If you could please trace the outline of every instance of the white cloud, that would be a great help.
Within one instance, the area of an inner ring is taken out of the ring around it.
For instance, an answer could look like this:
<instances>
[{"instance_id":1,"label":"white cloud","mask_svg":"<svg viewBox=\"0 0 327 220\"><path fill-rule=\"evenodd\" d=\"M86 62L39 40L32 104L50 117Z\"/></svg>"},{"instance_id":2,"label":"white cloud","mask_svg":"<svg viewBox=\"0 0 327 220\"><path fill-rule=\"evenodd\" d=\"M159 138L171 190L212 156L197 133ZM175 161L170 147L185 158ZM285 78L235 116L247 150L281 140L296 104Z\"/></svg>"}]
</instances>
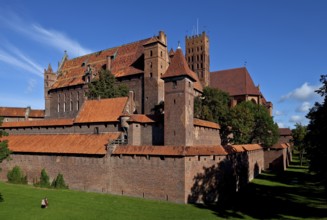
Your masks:
<instances>
[{"instance_id":1,"label":"white cloud","mask_svg":"<svg viewBox=\"0 0 327 220\"><path fill-rule=\"evenodd\" d=\"M16 48L15 49L14 53L19 56L17 57L13 54L9 54L11 53L0 48L0 61L4 62L8 64L12 65L27 71L36 75L40 77L43 77L43 71L41 67L26 56L20 51Z\"/></svg>"},{"instance_id":2,"label":"white cloud","mask_svg":"<svg viewBox=\"0 0 327 220\"><path fill-rule=\"evenodd\" d=\"M4 23L10 28L23 34L36 41L44 44L54 48L62 52L66 50L69 55L75 56L79 56L87 54L92 52L92 51L82 46L76 41L68 37L65 33L55 30L48 29L38 24L29 23L24 21L16 14L12 12L6 12L4 15L0 16L0 22Z\"/></svg>"},{"instance_id":3,"label":"white cloud","mask_svg":"<svg viewBox=\"0 0 327 220\"><path fill-rule=\"evenodd\" d=\"M289 120L289 122L296 123L301 123L303 119L301 116L297 115L295 115L291 116L291 118Z\"/></svg>"},{"instance_id":4,"label":"white cloud","mask_svg":"<svg viewBox=\"0 0 327 220\"><path fill-rule=\"evenodd\" d=\"M274 114L276 116L280 116L284 115L284 112L277 110L276 110Z\"/></svg>"},{"instance_id":5,"label":"white cloud","mask_svg":"<svg viewBox=\"0 0 327 220\"><path fill-rule=\"evenodd\" d=\"M29 79L28 83L27 92L28 93L32 92L36 86L37 85L37 81L34 79Z\"/></svg>"},{"instance_id":6,"label":"white cloud","mask_svg":"<svg viewBox=\"0 0 327 220\"><path fill-rule=\"evenodd\" d=\"M311 106L310 102L304 102L300 105L302 106L300 106L295 110L298 112L308 112L310 110Z\"/></svg>"},{"instance_id":7,"label":"white cloud","mask_svg":"<svg viewBox=\"0 0 327 220\"><path fill-rule=\"evenodd\" d=\"M281 128L285 128L285 126L283 122L277 122L278 127Z\"/></svg>"},{"instance_id":8,"label":"white cloud","mask_svg":"<svg viewBox=\"0 0 327 220\"><path fill-rule=\"evenodd\" d=\"M306 101L311 99L315 96L319 96L314 92L321 86L315 86L309 85L306 81L301 87L297 88L291 92L286 95L282 96L280 100L282 102L288 99L292 99L302 101Z\"/></svg>"}]
</instances>

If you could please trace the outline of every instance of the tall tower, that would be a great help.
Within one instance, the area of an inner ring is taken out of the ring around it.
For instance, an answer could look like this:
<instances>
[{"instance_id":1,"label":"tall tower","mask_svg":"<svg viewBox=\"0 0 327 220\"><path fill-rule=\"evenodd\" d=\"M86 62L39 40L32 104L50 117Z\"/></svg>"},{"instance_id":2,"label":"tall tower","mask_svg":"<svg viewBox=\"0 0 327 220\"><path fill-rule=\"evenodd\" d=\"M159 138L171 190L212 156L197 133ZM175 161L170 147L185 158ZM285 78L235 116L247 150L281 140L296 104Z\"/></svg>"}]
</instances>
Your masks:
<instances>
[{"instance_id":1,"label":"tall tower","mask_svg":"<svg viewBox=\"0 0 327 220\"><path fill-rule=\"evenodd\" d=\"M202 34L193 36L186 36L185 39L185 53L186 53L185 57L189 66L189 68L197 74L203 86L207 86L210 85L210 64L209 43L209 39L205 32L202 32Z\"/></svg>"},{"instance_id":2,"label":"tall tower","mask_svg":"<svg viewBox=\"0 0 327 220\"><path fill-rule=\"evenodd\" d=\"M44 69L44 88L45 106L45 117L50 117L50 106L51 98L48 92L49 92L49 90L56 80L57 76L57 74L53 72L51 65L49 64L47 69Z\"/></svg>"},{"instance_id":3,"label":"tall tower","mask_svg":"<svg viewBox=\"0 0 327 220\"><path fill-rule=\"evenodd\" d=\"M174 146L193 146L193 132L194 126L193 122L194 118L194 83L196 80L196 74L190 70L180 47L176 51L166 72L162 77L165 83L165 92L164 135L164 144Z\"/></svg>"},{"instance_id":4,"label":"tall tower","mask_svg":"<svg viewBox=\"0 0 327 220\"><path fill-rule=\"evenodd\" d=\"M154 107L162 101L164 100L164 82L161 77L166 71L168 67L169 57L168 59L167 42L166 34L162 31L160 31L158 36L153 37L147 42L143 45L144 47L144 86L143 109L141 113L150 114Z\"/></svg>"}]
</instances>

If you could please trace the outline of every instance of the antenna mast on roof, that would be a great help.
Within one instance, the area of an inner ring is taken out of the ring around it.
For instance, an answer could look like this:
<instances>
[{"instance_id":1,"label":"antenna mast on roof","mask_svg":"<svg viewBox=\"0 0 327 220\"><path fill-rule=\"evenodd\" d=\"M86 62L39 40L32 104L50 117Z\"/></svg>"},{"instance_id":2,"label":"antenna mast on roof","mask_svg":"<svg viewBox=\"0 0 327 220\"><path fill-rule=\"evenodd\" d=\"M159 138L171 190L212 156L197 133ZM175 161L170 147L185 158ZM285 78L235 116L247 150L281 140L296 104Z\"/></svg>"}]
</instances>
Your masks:
<instances>
[{"instance_id":1,"label":"antenna mast on roof","mask_svg":"<svg viewBox=\"0 0 327 220\"><path fill-rule=\"evenodd\" d=\"M198 35L198 26L199 20L198 22L199 19L197 17L197 22L196 35Z\"/></svg>"}]
</instances>

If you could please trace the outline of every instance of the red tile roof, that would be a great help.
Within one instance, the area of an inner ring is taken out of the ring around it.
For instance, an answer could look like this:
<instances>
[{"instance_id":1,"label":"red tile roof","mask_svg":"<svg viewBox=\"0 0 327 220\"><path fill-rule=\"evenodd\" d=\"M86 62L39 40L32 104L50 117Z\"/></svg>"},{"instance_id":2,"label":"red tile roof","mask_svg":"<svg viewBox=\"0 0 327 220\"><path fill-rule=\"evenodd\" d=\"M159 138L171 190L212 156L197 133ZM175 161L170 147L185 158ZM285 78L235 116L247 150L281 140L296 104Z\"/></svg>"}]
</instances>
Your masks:
<instances>
[{"instance_id":1,"label":"red tile roof","mask_svg":"<svg viewBox=\"0 0 327 220\"><path fill-rule=\"evenodd\" d=\"M227 154L223 147L221 146L117 146L113 152L113 154L138 155L152 155L175 156L186 156L207 155L225 155Z\"/></svg>"},{"instance_id":2,"label":"red tile roof","mask_svg":"<svg viewBox=\"0 0 327 220\"><path fill-rule=\"evenodd\" d=\"M128 120L129 122L146 123L153 123L157 121L159 119L157 118L153 115L149 115L137 114L132 114L134 115L130 115L130 119Z\"/></svg>"},{"instance_id":3,"label":"red tile roof","mask_svg":"<svg viewBox=\"0 0 327 220\"><path fill-rule=\"evenodd\" d=\"M102 155L106 154L105 148L108 143L113 140L117 139L120 135L120 133L116 132L115 133L99 134L57 134L17 135L12 134L1 139L8 140L8 145L10 150L14 152L27 153L43 153L66 154L79 154Z\"/></svg>"},{"instance_id":4,"label":"red tile roof","mask_svg":"<svg viewBox=\"0 0 327 220\"><path fill-rule=\"evenodd\" d=\"M251 151L263 149L261 145L259 144L244 144L242 145L231 145L225 146L226 151L229 153L237 153L247 151Z\"/></svg>"},{"instance_id":5,"label":"red tile roof","mask_svg":"<svg viewBox=\"0 0 327 220\"><path fill-rule=\"evenodd\" d=\"M2 126L1 127L5 128L24 127L38 127L57 126L68 126L73 125L73 123L74 119L46 119L44 120L38 120L28 121L10 122L3 122Z\"/></svg>"},{"instance_id":6,"label":"red tile roof","mask_svg":"<svg viewBox=\"0 0 327 220\"><path fill-rule=\"evenodd\" d=\"M200 82L196 73L195 73L189 68L182 51L180 48L178 48L175 53L167 70L162 76L161 78L163 79L168 78L179 76L187 76L192 79L195 82L193 87L199 91L203 91L202 86Z\"/></svg>"},{"instance_id":7,"label":"red tile roof","mask_svg":"<svg viewBox=\"0 0 327 220\"><path fill-rule=\"evenodd\" d=\"M219 123L218 125L217 123L208 121L195 118L194 117L194 121L193 122L195 126L207 127L209 128L220 129Z\"/></svg>"},{"instance_id":8,"label":"red tile roof","mask_svg":"<svg viewBox=\"0 0 327 220\"><path fill-rule=\"evenodd\" d=\"M270 148L277 149L284 149L289 147L289 144L283 143L278 143L274 145Z\"/></svg>"},{"instance_id":9,"label":"red tile roof","mask_svg":"<svg viewBox=\"0 0 327 220\"><path fill-rule=\"evenodd\" d=\"M144 51L143 45L151 38L146 39L131 43L108 49L68 60L65 61L61 70L61 74L58 75L57 80L53 85L52 88L53 89L76 85L84 84L83 76L86 70L88 65L93 69L93 73L97 73L102 67L102 66L107 64L107 56L115 57L114 58L111 63L111 73L117 77L121 77L136 74L143 73L143 68L135 64L135 63L142 55ZM85 65L82 66L83 62Z\"/></svg>"},{"instance_id":10,"label":"red tile roof","mask_svg":"<svg viewBox=\"0 0 327 220\"><path fill-rule=\"evenodd\" d=\"M240 67L242 68L239 68L224 70L213 72L210 73L210 86L221 90L227 92L232 96L243 95L256 95L260 96L261 94L258 87L255 86L253 81L250 75L245 67Z\"/></svg>"},{"instance_id":11,"label":"red tile roof","mask_svg":"<svg viewBox=\"0 0 327 220\"><path fill-rule=\"evenodd\" d=\"M29 117L32 118L44 118L45 116L45 111L43 110L31 110L29 114Z\"/></svg>"},{"instance_id":12,"label":"red tile roof","mask_svg":"<svg viewBox=\"0 0 327 220\"><path fill-rule=\"evenodd\" d=\"M118 121L120 116L123 114L128 98L126 97L121 97L119 98L104 99L96 100L86 100L80 110L75 120L75 123L80 123L109 122L113 122Z\"/></svg>"},{"instance_id":13,"label":"red tile roof","mask_svg":"<svg viewBox=\"0 0 327 220\"><path fill-rule=\"evenodd\" d=\"M279 135L282 136L292 136L292 131L288 128L280 128L278 129L279 131Z\"/></svg>"},{"instance_id":14,"label":"red tile roof","mask_svg":"<svg viewBox=\"0 0 327 220\"><path fill-rule=\"evenodd\" d=\"M0 107L0 117L20 117L24 118L27 110L27 108L9 107ZM29 117L34 118L43 118L44 116L44 110L34 110L32 108L29 114Z\"/></svg>"}]
</instances>

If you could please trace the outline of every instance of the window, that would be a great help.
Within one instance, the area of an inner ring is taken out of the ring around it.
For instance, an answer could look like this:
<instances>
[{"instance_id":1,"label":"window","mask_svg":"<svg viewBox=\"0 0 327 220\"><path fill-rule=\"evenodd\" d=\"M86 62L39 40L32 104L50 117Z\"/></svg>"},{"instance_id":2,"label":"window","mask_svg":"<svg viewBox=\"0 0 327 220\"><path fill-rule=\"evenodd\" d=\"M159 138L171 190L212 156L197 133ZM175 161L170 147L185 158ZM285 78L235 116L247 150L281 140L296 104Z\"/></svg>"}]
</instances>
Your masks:
<instances>
[{"instance_id":1,"label":"window","mask_svg":"<svg viewBox=\"0 0 327 220\"><path fill-rule=\"evenodd\" d=\"M163 53L164 52L160 51L160 56L163 57Z\"/></svg>"},{"instance_id":2,"label":"window","mask_svg":"<svg viewBox=\"0 0 327 220\"><path fill-rule=\"evenodd\" d=\"M150 74L150 78L152 78L153 74L151 72Z\"/></svg>"},{"instance_id":3,"label":"window","mask_svg":"<svg viewBox=\"0 0 327 220\"><path fill-rule=\"evenodd\" d=\"M151 49L150 52L150 57L152 57L153 53Z\"/></svg>"},{"instance_id":4,"label":"window","mask_svg":"<svg viewBox=\"0 0 327 220\"><path fill-rule=\"evenodd\" d=\"M58 103L57 110L58 114L60 111L60 103Z\"/></svg>"},{"instance_id":5,"label":"window","mask_svg":"<svg viewBox=\"0 0 327 220\"><path fill-rule=\"evenodd\" d=\"M177 88L177 81L173 81L173 87L174 89Z\"/></svg>"},{"instance_id":6,"label":"window","mask_svg":"<svg viewBox=\"0 0 327 220\"><path fill-rule=\"evenodd\" d=\"M99 134L99 127L95 127L94 130L94 134Z\"/></svg>"}]
</instances>

